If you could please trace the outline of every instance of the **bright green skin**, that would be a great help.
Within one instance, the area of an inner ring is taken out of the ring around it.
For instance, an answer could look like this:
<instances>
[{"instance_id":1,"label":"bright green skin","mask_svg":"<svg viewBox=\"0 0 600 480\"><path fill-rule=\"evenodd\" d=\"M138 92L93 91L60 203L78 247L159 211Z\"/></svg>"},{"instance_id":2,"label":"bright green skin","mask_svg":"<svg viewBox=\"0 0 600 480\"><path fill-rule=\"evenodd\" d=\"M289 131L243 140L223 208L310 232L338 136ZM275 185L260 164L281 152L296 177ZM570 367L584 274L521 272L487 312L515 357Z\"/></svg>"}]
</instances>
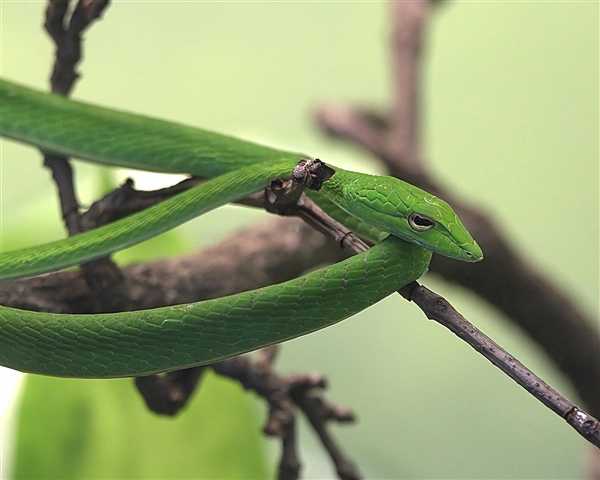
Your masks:
<instances>
[{"instance_id":1,"label":"bright green skin","mask_svg":"<svg viewBox=\"0 0 600 480\"><path fill-rule=\"evenodd\" d=\"M133 312L76 315L33 312L0 306L0 365L28 372L68 377L103 378L145 375L209 363L312 332L350 317L419 277L428 269L432 251L461 260L476 261L482 258L481 251L451 208L443 201L411 185L393 178L367 175L334 168L335 173L313 197L326 211L370 239L385 239L365 253L284 283L203 302ZM150 238L209 210L267 187L272 180L288 177L303 155L276 150L203 130L71 101L0 80L0 134L50 151L100 163L162 172L187 173L212 179L144 211L95 230L44 245L0 254L0 279L15 278L57 270L102 256ZM416 232L406 220L413 211L436 221L434 227L425 232Z\"/></svg>"}]
</instances>

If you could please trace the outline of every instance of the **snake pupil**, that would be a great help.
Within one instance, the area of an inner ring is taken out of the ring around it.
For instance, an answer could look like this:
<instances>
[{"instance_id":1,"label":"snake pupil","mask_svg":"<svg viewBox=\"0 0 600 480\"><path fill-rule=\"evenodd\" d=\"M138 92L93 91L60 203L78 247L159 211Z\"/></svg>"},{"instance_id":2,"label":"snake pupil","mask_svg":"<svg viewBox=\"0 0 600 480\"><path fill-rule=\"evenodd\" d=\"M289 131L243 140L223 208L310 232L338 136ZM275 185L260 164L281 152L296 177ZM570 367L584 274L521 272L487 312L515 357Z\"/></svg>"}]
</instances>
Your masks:
<instances>
[{"instance_id":1,"label":"snake pupil","mask_svg":"<svg viewBox=\"0 0 600 480\"><path fill-rule=\"evenodd\" d=\"M409 223L412 228L417 231L424 231L429 229L434 226L434 222L428 218L415 213L414 213L409 216Z\"/></svg>"},{"instance_id":2,"label":"snake pupil","mask_svg":"<svg viewBox=\"0 0 600 480\"><path fill-rule=\"evenodd\" d=\"M415 215L414 220L415 223L420 226L428 226L432 225L432 222L428 219L425 218L418 215Z\"/></svg>"}]
</instances>

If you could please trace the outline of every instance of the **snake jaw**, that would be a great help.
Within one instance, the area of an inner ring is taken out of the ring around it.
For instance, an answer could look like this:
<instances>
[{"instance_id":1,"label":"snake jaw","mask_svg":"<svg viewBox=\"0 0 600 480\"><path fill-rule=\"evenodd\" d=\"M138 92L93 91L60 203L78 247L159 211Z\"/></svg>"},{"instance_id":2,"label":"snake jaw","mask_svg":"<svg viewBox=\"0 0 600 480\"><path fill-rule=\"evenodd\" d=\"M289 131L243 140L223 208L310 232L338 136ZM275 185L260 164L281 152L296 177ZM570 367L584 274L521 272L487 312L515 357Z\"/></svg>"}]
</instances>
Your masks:
<instances>
[{"instance_id":1,"label":"snake jaw","mask_svg":"<svg viewBox=\"0 0 600 480\"><path fill-rule=\"evenodd\" d=\"M478 262L484 259L483 251L479 245L473 239L473 242L463 245L461 247L464 253L462 260L469 262Z\"/></svg>"}]
</instances>

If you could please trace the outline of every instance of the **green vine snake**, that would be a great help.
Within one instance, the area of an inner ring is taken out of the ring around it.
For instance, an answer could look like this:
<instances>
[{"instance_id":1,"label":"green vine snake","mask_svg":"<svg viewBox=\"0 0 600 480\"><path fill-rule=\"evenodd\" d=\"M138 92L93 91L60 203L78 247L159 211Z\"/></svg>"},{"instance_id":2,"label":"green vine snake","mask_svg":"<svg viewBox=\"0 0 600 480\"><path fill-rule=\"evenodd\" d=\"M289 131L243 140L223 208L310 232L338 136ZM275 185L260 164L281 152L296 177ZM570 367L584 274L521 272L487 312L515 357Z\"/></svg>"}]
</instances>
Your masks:
<instances>
[{"instance_id":1,"label":"green vine snake","mask_svg":"<svg viewBox=\"0 0 600 480\"><path fill-rule=\"evenodd\" d=\"M441 199L396 178L352 172L332 166L333 174L318 191L307 192L324 210L359 233L378 242L366 252L284 283L220 298L147 310L102 314L56 314L23 310L0 306L0 365L27 372L66 377L97 378L138 376L207 364L312 332L352 316L421 276L427 269L433 252L463 261L479 261L483 253L451 207ZM0 79L0 135L59 154L108 165L161 172L193 174L210 180L141 212L90 231L43 245L0 253L0 280L41 274L76 265L122 249L166 231L209 210L266 188L275 179L287 179L304 155L274 149L208 131L70 100Z\"/></svg>"}]
</instances>

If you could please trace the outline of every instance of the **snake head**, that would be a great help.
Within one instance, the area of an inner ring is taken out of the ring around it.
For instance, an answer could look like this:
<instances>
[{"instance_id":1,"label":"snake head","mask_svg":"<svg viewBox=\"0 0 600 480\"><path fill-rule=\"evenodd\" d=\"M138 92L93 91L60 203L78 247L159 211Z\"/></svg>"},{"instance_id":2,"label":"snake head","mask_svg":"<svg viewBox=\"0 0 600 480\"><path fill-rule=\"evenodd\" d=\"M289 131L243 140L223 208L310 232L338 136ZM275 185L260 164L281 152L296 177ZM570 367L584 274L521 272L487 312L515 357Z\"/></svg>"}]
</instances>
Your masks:
<instances>
[{"instance_id":1,"label":"snake head","mask_svg":"<svg viewBox=\"0 0 600 480\"><path fill-rule=\"evenodd\" d=\"M462 261L475 262L483 259L482 251L451 206L443 200L417 187L393 177L385 176L374 176L352 172L353 179L344 179L344 196L347 200L342 207L354 215L389 233L439 254Z\"/></svg>"}]
</instances>

